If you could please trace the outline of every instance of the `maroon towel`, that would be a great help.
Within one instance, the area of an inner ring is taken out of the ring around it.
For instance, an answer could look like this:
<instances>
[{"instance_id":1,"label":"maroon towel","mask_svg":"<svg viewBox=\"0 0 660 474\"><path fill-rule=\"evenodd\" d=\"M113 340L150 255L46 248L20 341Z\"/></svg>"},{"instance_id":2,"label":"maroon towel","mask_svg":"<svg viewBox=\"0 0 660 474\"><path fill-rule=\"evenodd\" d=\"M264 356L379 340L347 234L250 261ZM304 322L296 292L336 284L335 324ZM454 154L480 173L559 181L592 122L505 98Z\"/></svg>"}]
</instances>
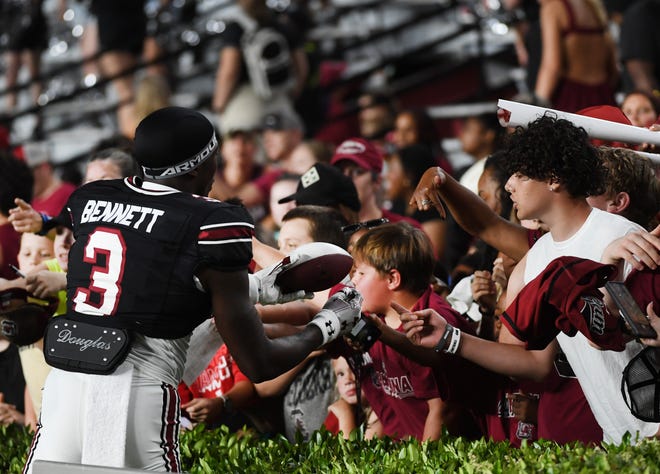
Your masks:
<instances>
[{"instance_id":1,"label":"maroon towel","mask_svg":"<svg viewBox=\"0 0 660 474\"><path fill-rule=\"evenodd\" d=\"M575 257L561 257L550 262L544 271L524 287L516 298L502 315L502 323L520 340L526 342L527 349L539 350L545 348L556 336L561 331L573 337L578 331L601 348L618 351L623 350L625 345L619 314L611 314L603 303L603 294L597 290L618 273L614 265L606 265L589 260Z\"/></svg>"}]
</instances>

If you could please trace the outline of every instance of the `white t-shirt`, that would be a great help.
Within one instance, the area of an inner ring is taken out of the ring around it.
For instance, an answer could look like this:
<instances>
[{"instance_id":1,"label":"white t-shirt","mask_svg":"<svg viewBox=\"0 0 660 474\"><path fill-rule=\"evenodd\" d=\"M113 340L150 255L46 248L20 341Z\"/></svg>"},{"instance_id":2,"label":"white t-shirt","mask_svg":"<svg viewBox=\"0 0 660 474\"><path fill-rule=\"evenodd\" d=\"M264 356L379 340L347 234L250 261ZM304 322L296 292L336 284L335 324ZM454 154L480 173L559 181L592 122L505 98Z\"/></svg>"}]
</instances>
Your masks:
<instances>
[{"instance_id":1,"label":"white t-shirt","mask_svg":"<svg viewBox=\"0 0 660 474\"><path fill-rule=\"evenodd\" d=\"M603 431L603 437L606 442L620 443L624 434L630 432L634 442L638 432L640 437L653 436L658 430L660 424L645 422L633 416L625 403L620 390L622 373L631 358L641 350L642 345L634 341L628 343L624 352L602 351L591 346L586 338L580 332L573 338L560 333L557 339L576 375L596 419ZM640 226L620 216L593 209L582 227L570 238L561 242L555 242L549 233L540 238L528 253L523 282L527 283L540 274L553 259L562 256L573 256L600 261L605 248L613 241L633 231L641 230Z\"/></svg>"},{"instance_id":2,"label":"white t-shirt","mask_svg":"<svg viewBox=\"0 0 660 474\"><path fill-rule=\"evenodd\" d=\"M466 187L476 194L478 194L478 182L482 174L485 167L486 158L482 158L473 164L464 172L459 181L461 185Z\"/></svg>"}]
</instances>

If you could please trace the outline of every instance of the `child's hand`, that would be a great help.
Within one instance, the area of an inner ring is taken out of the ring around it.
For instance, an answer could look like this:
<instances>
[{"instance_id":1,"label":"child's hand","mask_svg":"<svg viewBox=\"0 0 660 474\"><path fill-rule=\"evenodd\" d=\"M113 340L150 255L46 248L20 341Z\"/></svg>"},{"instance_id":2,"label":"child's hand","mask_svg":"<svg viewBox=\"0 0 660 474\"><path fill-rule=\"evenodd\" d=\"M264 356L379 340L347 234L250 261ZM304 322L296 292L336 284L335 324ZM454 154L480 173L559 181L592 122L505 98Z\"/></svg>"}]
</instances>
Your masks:
<instances>
[{"instance_id":1,"label":"child's hand","mask_svg":"<svg viewBox=\"0 0 660 474\"><path fill-rule=\"evenodd\" d=\"M64 273L53 272L48 270L40 270L27 276L26 281L26 290L33 295L39 298L45 298L53 295L62 290L66 290L66 274Z\"/></svg>"},{"instance_id":2,"label":"child's hand","mask_svg":"<svg viewBox=\"0 0 660 474\"><path fill-rule=\"evenodd\" d=\"M497 290L494 282L491 273L487 271L475 271L471 283L471 287L473 299L478 303L481 313L491 314L494 312L497 301Z\"/></svg>"},{"instance_id":3,"label":"child's hand","mask_svg":"<svg viewBox=\"0 0 660 474\"><path fill-rule=\"evenodd\" d=\"M199 423L201 422L208 423L218 419L223 411L224 405L221 398L214 398L210 399L202 398L196 398L186 403L181 405L181 409L186 411L189 414L191 421Z\"/></svg>"}]
</instances>

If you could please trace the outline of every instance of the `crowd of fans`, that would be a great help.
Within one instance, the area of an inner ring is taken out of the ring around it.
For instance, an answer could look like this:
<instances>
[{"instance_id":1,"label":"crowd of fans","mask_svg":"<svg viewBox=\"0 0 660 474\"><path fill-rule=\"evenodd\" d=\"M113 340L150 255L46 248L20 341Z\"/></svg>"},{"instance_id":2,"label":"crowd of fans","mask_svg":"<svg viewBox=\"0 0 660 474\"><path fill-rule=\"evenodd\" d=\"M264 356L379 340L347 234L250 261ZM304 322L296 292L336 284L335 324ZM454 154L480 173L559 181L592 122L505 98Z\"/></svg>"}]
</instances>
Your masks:
<instances>
[{"instance_id":1,"label":"crowd of fans","mask_svg":"<svg viewBox=\"0 0 660 474\"><path fill-rule=\"evenodd\" d=\"M499 126L495 112L464 118L459 136L463 151L474 161L461 169L445 157L433 120L423 110L397 107L395 98L368 91L360 98L359 129L328 142L328 130L312 135L297 105L310 69L301 46L305 36L265 7L265 1L240 1L243 17L230 25L219 58L212 112L220 142L210 198L244 205L255 225L250 270L257 273L309 242L328 242L351 252L355 265L343 282L304 300L256 307L269 339L299 333L342 286L354 287L362 296L362 318L378 340L337 340L316 350L288 372L270 380L250 380L219 336L214 354L193 377L178 384L183 429L199 424L305 440L322 427L347 437L358 428L366 436L439 440L445 427L450 435L505 440L518 447L523 440L548 439L563 443L621 442L627 431L634 437L660 437L660 420L644 421L632 415L621 393L621 373L644 345L660 346L660 339L635 340L626 330L613 303L600 290L603 272L624 281L659 335L660 193L657 163L636 151L657 152L652 145L594 146L584 130L549 114L516 131ZM612 17L598 0L504 1L508 8L532 11L519 27L518 53L525 67L537 60L538 75L529 100L571 113L602 104L618 106L631 126L658 129L660 46L639 28L660 14L659 1L638 0ZM159 90L156 109L169 105L167 85L144 79L133 93L119 91L131 113L121 109L118 128L127 139L101 144L90 156L81 179L70 183L58 174L42 142L13 147L7 141L0 153L0 296L22 288L36 298L57 300L54 317L66 313L68 251L75 235L61 225L45 237L35 235L47 216L57 216L76 187L92 182L142 176L132 146L136 125L154 110L140 101L141 91ZM0 424L19 423L37 429L44 383L50 370L43 357L43 340L19 347L0 335ZM269 96L255 85L242 39L254 24L281 32L288 42L290 77L271 85ZM611 38L609 26L617 17L621 23L620 43ZM99 27L102 13L116 2L97 2ZM100 36L104 45L112 51L111 36ZM208 321L207 334L223 333ZM115 60L128 57L119 45ZM615 92L622 92L623 101L617 105Z\"/></svg>"}]
</instances>

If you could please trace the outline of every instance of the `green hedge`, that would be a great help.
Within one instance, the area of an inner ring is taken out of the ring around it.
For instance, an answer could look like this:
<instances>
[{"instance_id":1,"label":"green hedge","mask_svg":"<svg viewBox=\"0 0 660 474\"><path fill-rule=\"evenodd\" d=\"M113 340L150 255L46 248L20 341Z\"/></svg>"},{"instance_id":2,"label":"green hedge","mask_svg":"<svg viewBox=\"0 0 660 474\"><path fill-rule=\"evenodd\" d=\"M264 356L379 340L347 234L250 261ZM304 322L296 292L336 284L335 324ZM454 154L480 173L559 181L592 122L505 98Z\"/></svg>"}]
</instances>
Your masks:
<instances>
[{"instance_id":1,"label":"green hedge","mask_svg":"<svg viewBox=\"0 0 660 474\"><path fill-rule=\"evenodd\" d=\"M625 445L600 448L588 448L581 445L560 446L546 441L531 443L521 449L512 448L506 443L495 443L482 440L469 442L459 438L445 438L440 442L395 442L388 439L365 441L358 434L348 441L325 432L316 432L310 442L290 443L281 437L266 440L251 436L238 437L223 430L206 431L199 427L192 431L183 433L181 439L182 465L189 473L361 473L373 474L456 472L465 474L478 473L527 473L534 472L557 473L597 472L660 473L660 441L646 440L633 447ZM25 454L30 442L30 436L24 429L0 428L0 473L17 474L21 472Z\"/></svg>"}]
</instances>

